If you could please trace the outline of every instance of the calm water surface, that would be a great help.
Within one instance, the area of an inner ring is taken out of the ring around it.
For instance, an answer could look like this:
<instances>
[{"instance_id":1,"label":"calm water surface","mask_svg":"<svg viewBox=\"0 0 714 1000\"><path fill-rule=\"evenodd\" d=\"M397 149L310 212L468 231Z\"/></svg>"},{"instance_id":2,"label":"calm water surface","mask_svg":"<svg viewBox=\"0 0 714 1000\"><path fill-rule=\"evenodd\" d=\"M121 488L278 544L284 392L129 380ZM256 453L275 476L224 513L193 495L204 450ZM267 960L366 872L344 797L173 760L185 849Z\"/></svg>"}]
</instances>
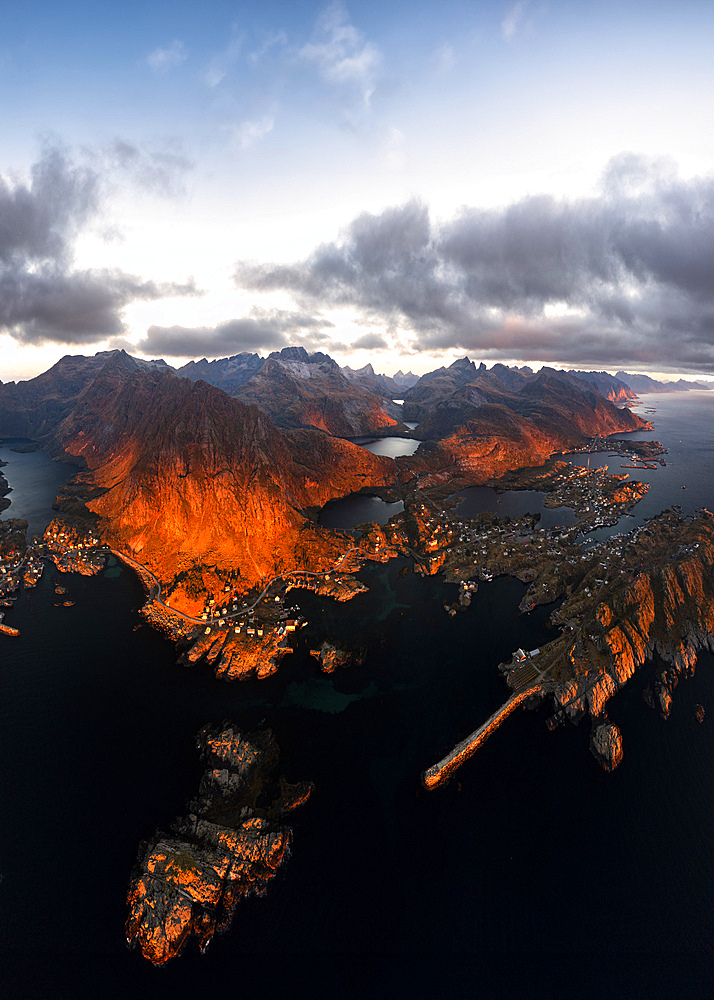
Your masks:
<instances>
[{"instance_id":1,"label":"calm water surface","mask_svg":"<svg viewBox=\"0 0 714 1000\"><path fill-rule=\"evenodd\" d=\"M632 511L633 516L622 518L617 526L599 529L587 536L595 541L617 532L629 530L662 510L678 504L686 514L693 514L703 507L711 509L714 502L714 398L714 391L696 391L644 395L644 402L634 408L635 412L654 423L654 431L643 431L617 436L629 440L659 440L668 451L664 458L666 465L653 470L620 468L630 461L604 452L593 454L575 453L562 456L571 462L593 468L607 466L609 472L629 475L630 479L649 483L649 491ZM644 412L655 408L655 413Z\"/></svg>"},{"instance_id":2,"label":"calm water surface","mask_svg":"<svg viewBox=\"0 0 714 1000\"><path fill-rule=\"evenodd\" d=\"M422 441L408 438L394 437L384 437L382 438L358 438L352 440L357 444L376 455L384 456L394 458L404 455L410 455L415 453Z\"/></svg>"},{"instance_id":3,"label":"calm water surface","mask_svg":"<svg viewBox=\"0 0 714 1000\"><path fill-rule=\"evenodd\" d=\"M0 460L9 464L0 470L12 488L7 495L11 505L1 514L3 518L22 517L28 521L28 535L42 534L54 515L51 505L60 487L78 471L77 467L63 462L52 461L45 451L40 450L29 453L16 453L11 448L19 444L27 443L27 439L15 439L5 438L0 445Z\"/></svg>"},{"instance_id":4,"label":"calm water surface","mask_svg":"<svg viewBox=\"0 0 714 1000\"><path fill-rule=\"evenodd\" d=\"M0 637L0 957L5 995L13 997L121 997L224 995L312 995L322 973L342 992L375 969L381 980L359 996L474 997L492 971L546 960L559 966L577 955L578 991L594 957L600 982L603 969L630 968L635 954L681 977L683 953L711 954L714 943L714 739L714 658L702 654L695 678L678 686L671 718L665 723L641 701L644 672L611 702L610 715L623 731L625 758L613 775L605 775L588 751L588 723L547 732L544 710L513 715L446 788L427 794L419 786L419 773L491 713L507 694L495 667L519 644L529 649L548 640L548 609L517 615L524 586L506 577L480 587L470 608L451 620L442 609L457 588L408 572L406 559L364 569L369 591L343 606L295 591L310 625L300 633L298 649L272 679L243 683L218 682L207 667L179 668L172 646L140 620L141 589L132 574L114 565L97 578L61 576L75 607L54 608L50 567L37 590L24 594L10 613L21 637ZM247 728L270 724L282 749L282 767L289 780L313 779L315 797L294 815L293 854L264 897L242 902L233 929L200 957L193 948L165 970L156 971L124 947L125 889L140 840L168 824L197 786L195 734L204 723L233 717ZM656 436L668 445L673 469L689 468L688 493L702 469L684 461L690 451L707 457L709 395L683 451L676 449L679 397L668 412L658 403ZM364 665L329 676L320 674L307 649L326 636L369 646ZM445 985L466 957L475 964L459 989ZM694 722L695 703L706 707L704 724Z\"/></svg>"},{"instance_id":5,"label":"calm water surface","mask_svg":"<svg viewBox=\"0 0 714 1000\"><path fill-rule=\"evenodd\" d=\"M382 524L386 524L390 517L402 512L404 508L404 501L388 502L376 497L368 497L357 494L351 494L345 497L332 501L323 507L319 516L319 523L334 529L348 529L367 522Z\"/></svg>"},{"instance_id":6,"label":"calm water surface","mask_svg":"<svg viewBox=\"0 0 714 1000\"><path fill-rule=\"evenodd\" d=\"M468 487L454 496L461 499L455 511L457 517L469 518L485 512L492 512L501 517L518 517L530 513L540 513L539 527L546 528L573 525L577 520L573 511L569 507L549 508L544 505L546 493L530 490L518 491L512 490L499 493L492 487Z\"/></svg>"}]
</instances>

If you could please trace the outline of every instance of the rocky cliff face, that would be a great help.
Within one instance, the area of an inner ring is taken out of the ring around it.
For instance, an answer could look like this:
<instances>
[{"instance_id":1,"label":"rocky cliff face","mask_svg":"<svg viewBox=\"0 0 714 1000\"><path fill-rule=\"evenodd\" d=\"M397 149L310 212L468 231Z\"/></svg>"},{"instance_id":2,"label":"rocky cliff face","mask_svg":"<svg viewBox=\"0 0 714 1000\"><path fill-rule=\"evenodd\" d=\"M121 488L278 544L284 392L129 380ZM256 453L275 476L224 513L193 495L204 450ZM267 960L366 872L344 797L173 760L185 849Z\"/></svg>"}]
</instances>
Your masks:
<instances>
[{"instance_id":1,"label":"rocky cliff face","mask_svg":"<svg viewBox=\"0 0 714 1000\"><path fill-rule=\"evenodd\" d=\"M70 412L82 392L115 352L104 352L91 357L79 356L66 356L45 372L33 379L24 382L0 384L0 434L7 436L27 436L46 442L52 437L58 425Z\"/></svg>"},{"instance_id":2,"label":"rocky cliff face","mask_svg":"<svg viewBox=\"0 0 714 1000\"><path fill-rule=\"evenodd\" d=\"M282 434L263 413L202 382L193 383L168 373L140 370L114 355L78 399L75 406L56 431L55 442L65 453L88 466L81 479L95 491L86 507L101 518L99 530L104 540L147 565L161 581L164 597L175 607L190 612L198 612L204 595L222 588L223 580L240 575L233 585L244 591L256 582L297 566L319 569L331 565L344 548L344 540L308 520L300 511L367 485L381 485L395 477L394 462L313 430Z\"/></svg>"},{"instance_id":3,"label":"rocky cliff face","mask_svg":"<svg viewBox=\"0 0 714 1000\"><path fill-rule=\"evenodd\" d=\"M197 798L189 803L187 814L175 820L168 835L158 831L149 843L141 845L128 893L127 943L138 946L145 958L159 967L180 954L190 937L194 936L204 952L215 934L224 932L230 927L239 900L250 894L263 894L286 858L292 834L285 820L289 813L307 800L313 787L306 783L290 785L276 775L279 751L269 731L248 735L241 733L235 725L207 726L198 735L197 745L206 764Z\"/></svg>"},{"instance_id":4,"label":"rocky cliff face","mask_svg":"<svg viewBox=\"0 0 714 1000\"><path fill-rule=\"evenodd\" d=\"M392 389L397 396L400 392L391 380L375 375L370 365L357 372L340 368L334 360L322 353L309 355L304 348L290 347L273 353L267 358L247 353L213 361L190 362L177 371L180 375L195 381L201 379L248 404L253 404L264 410L278 426L286 428L309 426L318 428L336 435L349 437L370 434L399 424L400 413L387 399Z\"/></svg>"},{"instance_id":5,"label":"rocky cliff face","mask_svg":"<svg viewBox=\"0 0 714 1000\"><path fill-rule=\"evenodd\" d=\"M604 398L621 405L637 398L636 394L631 387L619 378L603 371L597 372L590 372L571 370L566 374L593 385Z\"/></svg>"},{"instance_id":6,"label":"rocky cliff face","mask_svg":"<svg viewBox=\"0 0 714 1000\"><path fill-rule=\"evenodd\" d=\"M570 719L588 713L596 719L603 714L607 702L646 662L657 659L655 692L664 717L669 713L672 689L680 678L694 672L698 650L714 648L714 518L706 513L691 521L668 510L634 533L624 553L616 552L618 541L611 542L611 557L618 561L618 572L608 572L604 564L590 568L558 611L559 620L571 623L571 631L542 649L538 668L550 666L555 702Z\"/></svg>"},{"instance_id":7,"label":"rocky cliff face","mask_svg":"<svg viewBox=\"0 0 714 1000\"><path fill-rule=\"evenodd\" d=\"M380 395L347 378L338 365L328 356L321 354L308 355L302 348L288 348L267 358L258 372L233 393L245 403L256 405L263 409L278 426L287 428L307 426L321 429L331 434L346 437L365 435L401 426L399 410Z\"/></svg>"}]
</instances>

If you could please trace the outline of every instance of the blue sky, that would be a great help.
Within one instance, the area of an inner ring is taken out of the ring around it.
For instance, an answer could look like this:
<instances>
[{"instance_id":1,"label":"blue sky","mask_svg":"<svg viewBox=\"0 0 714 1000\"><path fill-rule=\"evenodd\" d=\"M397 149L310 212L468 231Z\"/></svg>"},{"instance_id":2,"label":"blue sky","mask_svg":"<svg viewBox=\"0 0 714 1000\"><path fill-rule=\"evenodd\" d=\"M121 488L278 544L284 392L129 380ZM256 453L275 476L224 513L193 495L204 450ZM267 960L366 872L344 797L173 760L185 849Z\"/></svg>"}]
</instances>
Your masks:
<instances>
[{"instance_id":1,"label":"blue sky","mask_svg":"<svg viewBox=\"0 0 714 1000\"><path fill-rule=\"evenodd\" d=\"M342 363L421 372L468 352L475 359L714 373L714 130L713 5L701 2L549 2L229 3L4 3L0 4L0 175L0 342L3 379L33 375L66 353L85 353L120 345L179 364L186 358L268 350L293 342L330 352Z\"/></svg>"}]
</instances>

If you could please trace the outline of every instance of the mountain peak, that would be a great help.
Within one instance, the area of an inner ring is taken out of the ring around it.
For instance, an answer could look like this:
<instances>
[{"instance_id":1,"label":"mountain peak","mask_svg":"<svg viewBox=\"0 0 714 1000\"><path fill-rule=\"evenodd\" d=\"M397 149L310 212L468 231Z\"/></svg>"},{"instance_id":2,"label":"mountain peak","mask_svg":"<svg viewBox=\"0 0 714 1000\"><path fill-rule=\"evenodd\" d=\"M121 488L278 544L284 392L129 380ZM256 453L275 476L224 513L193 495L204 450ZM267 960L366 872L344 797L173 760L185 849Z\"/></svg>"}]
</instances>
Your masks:
<instances>
[{"instance_id":1,"label":"mountain peak","mask_svg":"<svg viewBox=\"0 0 714 1000\"><path fill-rule=\"evenodd\" d=\"M469 359L467 355L456 360L449 366L452 369L467 371L476 370L474 362Z\"/></svg>"}]
</instances>

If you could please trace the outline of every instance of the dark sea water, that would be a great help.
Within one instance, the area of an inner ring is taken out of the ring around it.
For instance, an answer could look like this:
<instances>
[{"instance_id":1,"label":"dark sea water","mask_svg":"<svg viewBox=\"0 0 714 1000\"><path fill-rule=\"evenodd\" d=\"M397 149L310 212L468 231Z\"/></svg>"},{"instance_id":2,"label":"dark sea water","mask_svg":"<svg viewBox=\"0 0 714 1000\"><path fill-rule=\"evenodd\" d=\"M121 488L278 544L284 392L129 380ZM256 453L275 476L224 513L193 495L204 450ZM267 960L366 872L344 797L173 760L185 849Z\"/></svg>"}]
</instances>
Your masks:
<instances>
[{"instance_id":1,"label":"dark sea water","mask_svg":"<svg viewBox=\"0 0 714 1000\"><path fill-rule=\"evenodd\" d=\"M10 998L388 996L447 998L493 996L708 996L706 970L714 945L714 658L702 654L695 677L677 687L671 719L664 723L640 698L645 672L611 701L610 715L623 731L624 760L607 776L588 751L588 723L547 732L544 710L514 714L447 787L430 793L421 789L418 774L495 710L507 693L495 667L519 645L529 649L548 640L547 609L519 616L523 585L505 577L480 587L470 608L452 619L442 610L457 588L406 572L406 559L364 570L370 590L344 606L294 591L310 625L300 633L300 647L273 678L245 683L218 682L206 666L178 667L172 645L140 622L140 585L130 572L114 565L97 578L62 575L74 607L54 608L51 567L36 590L24 594L7 617L22 633L16 640L0 635L0 996ZM241 903L232 930L201 956L193 946L165 970L155 970L124 946L125 892L139 842L170 822L196 788L200 769L193 743L201 725L230 717L247 728L270 724L282 751L282 768L288 779L315 782L313 799L293 816L293 853L265 896ZM325 636L369 646L365 664L322 676L306 650ZM679 418L678 398L654 415L662 441ZM703 419L690 427L704 456L709 432ZM688 467L689 484L712 472L700 463ZM506 987L518 969L526 984L517 994ZM40 508L55 488L46 486L34 499ZM706 706L704 724L694 721L695 703ZM669 459L681 463L672 437Z\"/></svg>"},{"instance_id":2,"label":"dark sea water","mask_svg":"<svg viewBox=\"0 0 714 1000\"><path fill-rule=\"evenodd\" d=\"M544 506L545 493L531 490L508 490L500 493L490 487L481 486L467 488L455 495L461 500L455 511L457 517L465 518L474 517L483 512L492 512L501 517L518 517L528 513L540 513L539 527L544 528L573 525L577 520L572 509L567 507L551 508Z\"/></svg>"}]
</instances>

